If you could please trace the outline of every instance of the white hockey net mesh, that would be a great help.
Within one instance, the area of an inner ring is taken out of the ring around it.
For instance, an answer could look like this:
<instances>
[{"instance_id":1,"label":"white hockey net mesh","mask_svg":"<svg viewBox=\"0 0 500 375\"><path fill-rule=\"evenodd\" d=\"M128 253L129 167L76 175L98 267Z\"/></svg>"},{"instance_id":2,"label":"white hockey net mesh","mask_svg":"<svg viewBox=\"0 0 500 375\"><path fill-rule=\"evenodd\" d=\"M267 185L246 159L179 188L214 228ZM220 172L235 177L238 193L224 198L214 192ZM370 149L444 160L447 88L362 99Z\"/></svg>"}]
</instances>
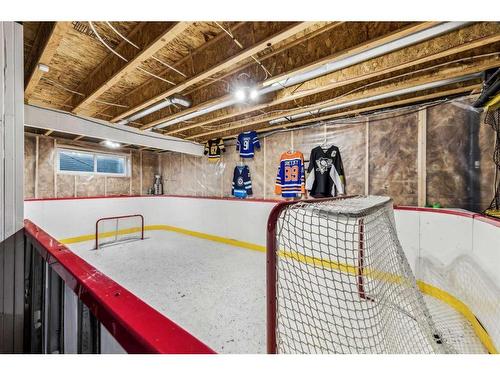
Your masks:
<instances>
[{"instance_id":1,"label":"white hockey net mesh","mask_svg":"<svg viewBox=\"0 0 500 375\"><path fill-rule=\"evenodd\" d=\"M96 234L97 238L96 242L97 248L101 248L115 244L130 241L139 240L143 237L142 218L139 216L133 216L131 217L122 217L101 219L96 225Z\"/></svg>"},{"instance_id":2,"label":"white hockey net mesh","mask_svg":"<svg viewBox=\"0 0 500 375\"><path fill-rule=\"evenodd\" d=\"M277 223L276 292L276 352L281 353L445 353L453 351L442 339L431 318L397 237L394 221L391 198L370 196L314 202L301 202L290 206L281 213Z\"/></svg>"}]
</instances>

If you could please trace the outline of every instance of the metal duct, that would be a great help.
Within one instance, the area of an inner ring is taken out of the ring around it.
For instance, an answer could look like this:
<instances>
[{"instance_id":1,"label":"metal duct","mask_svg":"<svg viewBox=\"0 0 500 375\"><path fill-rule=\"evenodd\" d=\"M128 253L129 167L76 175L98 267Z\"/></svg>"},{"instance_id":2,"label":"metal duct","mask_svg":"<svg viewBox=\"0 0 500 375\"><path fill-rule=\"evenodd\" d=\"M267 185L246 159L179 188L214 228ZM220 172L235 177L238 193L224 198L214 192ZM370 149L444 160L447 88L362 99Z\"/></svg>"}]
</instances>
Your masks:
<instances>
[{"instance_id":1,"label":"metal duct","mask_svg":"<svg viewBox=\"0 0 500 375\"><path fill-rule=\"evenodd\" d=\"M325 113L344 108L369 102L412 93L419 91L436 88L447 85L466 81L483 77L481 72L450 79L446 79L419 85L408 88L393 91L364 98L354 100L347 102L334 105L311 111L308 111L294 115L282 117L274 120L269 121L269 124L273 125L295 120L309 116Z\"/></svg>"},{"instance_id":2,"label":"metal duct","mask_svg":"<svg viewBox=\"0 0 500 375\"><path fill-rule=\"evenodd\" d=\"M178 105L187 108L189 108L192 104L191 100L179 94L175 94L170 97L166 98L162 101L147 108L129 117L118 122L119 124L124 125L137 120L146 116L159 110L167 107L171 105Z\"/></svg>"},{"instance_id":3,"label":"metal duct","mask_svg":"<svg viewBox=\"0 0 500 375\"><path fill-rule=\"evenodd\" d=\"M438 36L466 26L472 22L446 22L384 44L358 53L348 57L327 63L321 66L271 84L260 89L258 95L263 95L316 78L321 76L347 67L409 46ZM153 128L164 128L168 126L210 113L216 110L228 107L238 102L234 99L229 99L221 103L208 107L199 110L162 123Z\"/></svg>"}]
</instances>

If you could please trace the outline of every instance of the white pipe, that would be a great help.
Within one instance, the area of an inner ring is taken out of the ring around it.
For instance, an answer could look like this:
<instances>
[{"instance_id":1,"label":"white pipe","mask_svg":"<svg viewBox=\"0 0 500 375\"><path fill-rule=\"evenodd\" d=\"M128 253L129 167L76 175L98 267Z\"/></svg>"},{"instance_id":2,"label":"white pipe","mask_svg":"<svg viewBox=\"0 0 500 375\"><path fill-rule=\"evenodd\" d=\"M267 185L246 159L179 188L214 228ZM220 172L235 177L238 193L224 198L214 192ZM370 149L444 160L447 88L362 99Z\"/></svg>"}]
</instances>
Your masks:
<instances>
[{"instance_id":1,"label":"white pipe","mask_svg":"<svg viewBox=\"0 0 500 375\"><path fill-rule=\"evenodd\" d=\"M305 72L274 83L264 87L259 90L259 95L263 95L268 93L313 79L318 77L347 67L409 46L429 39L468 25L471 22L446 22L381 45L358 53L352 56L346 57L323 65ZM157 125L153 128L162 128L182 122L238 103L235 99L229 99L223 102L176 118Z\"/></svg>"},{"instance_id":2,"label":"white pipe","mask_svg":"<svg viewBox=\"0 0 500 375\"><path fill-rule=\"evenodd\" d=\"M424 90L431 89L447 85L466 81L482 77L482 73L474 73L464 76L450 79L446 79L419 85L372 96L330 106L289 116L283 117L269 121L269 124L273 125L295 120L309 116L325 113L351 106L363 104L368 102L390 98L396 96L408 94Z\"/></svg>"},{"instance_id":3,"label":"white pipe","mask_svg":"<svg viewBox=\"0 0 500 375\"><path fill-rule=\"evenodd\" d=\"M171 105L179 105L187 108L191 106L191 101L187 98L183 96L178 94L174 94L173 96L169 97L162 101L141 111L130 117L122 120L117 123L123 125L139 119L144 117L152 113Z\"/></svg>"}]
</instances>

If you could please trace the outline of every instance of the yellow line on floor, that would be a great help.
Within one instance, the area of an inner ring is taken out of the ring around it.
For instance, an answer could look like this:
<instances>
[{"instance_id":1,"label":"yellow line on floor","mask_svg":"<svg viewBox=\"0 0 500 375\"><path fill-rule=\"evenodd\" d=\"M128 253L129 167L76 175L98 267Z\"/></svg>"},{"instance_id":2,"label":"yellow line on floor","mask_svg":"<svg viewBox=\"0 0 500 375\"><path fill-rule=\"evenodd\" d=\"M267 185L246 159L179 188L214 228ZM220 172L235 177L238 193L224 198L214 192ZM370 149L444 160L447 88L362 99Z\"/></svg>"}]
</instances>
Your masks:
<instances>
[{"instance_id":1,"label":"yellow line on floor","mask_svg":"<svg viewBox=\"0 0 500 375\"><path fill-rule=\"evenodd\" d=\"M489 335L466 304L447 292L418 279L417 285L422 293L429 295L447 304L460 313L471 325L474 331L483 345L491 355L499 353ZM148 225L144 227L144 231L155 230L160 230L178 233L198 238L256 251L262 252L266 252L266 247L248 242L186 229L178 227L159 224L161 225ZM314 266L337 270L344 273L356 274L358 269L354 266L349 265L304 255L294 251L280 250L279 255L285 258L291 259ZM389 282L398 283L402 281L402 277L397 275L371 270L365 267L364 276L383 280ZM129 234L141 231L141 227L134 227L115 231L104 232L99 234L99 238L108 238L116 235ZM95 240L95 234L66 238L59 241L64 244L69 244Z\"/></svg>"}]
</instances>

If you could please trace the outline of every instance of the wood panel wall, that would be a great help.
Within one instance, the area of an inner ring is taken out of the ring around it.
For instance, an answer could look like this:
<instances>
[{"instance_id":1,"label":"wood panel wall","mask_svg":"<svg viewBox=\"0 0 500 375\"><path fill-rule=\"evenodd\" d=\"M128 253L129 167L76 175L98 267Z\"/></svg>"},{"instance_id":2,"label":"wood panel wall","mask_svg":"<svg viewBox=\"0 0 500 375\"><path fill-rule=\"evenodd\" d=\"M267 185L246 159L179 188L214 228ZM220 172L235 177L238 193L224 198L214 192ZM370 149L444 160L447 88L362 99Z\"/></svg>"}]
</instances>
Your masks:
<instances>
[{"instance_id":1,"label":"wood panel wall","mask_svg":"<svg viewBox=\"0 0 500 375\"><path fill-rule=\"evenodd\" d=\"M71 146L71 142L58 143L56 139L50 137L26 135L24 143L25 149L24 191L25 199L34 198L79 197L121 195L135 195L146 194L153 183L154 176L159 170L159 159L158 154L146 151L133 150L129 152L131 172L129 177L118 177L94 175L82 175L57 173L56 167L56 150L57 146L66 147ZM89 151L103 151L97 147L84 147Z\"/></svg>"},{"instance_id":2,"label":"wood panel wall","mask_svg":"<svg viewBox=\"0 0 500 375\"><path fill-rule=\"evenodd\" d=\"M350 124L330 124L317 127L274 134L261 140L262 147L253 160L245 160L251 171L255 198L276 199L281 197L274 195L274 183L280 154L290 149L302 151L307 159L312 148L325 141L340 148L346 173L348 194L379 194L391 196L397 205L421 205L438 203L445 207L460 207L479 211L488 205L493 195L493 180L494 166L491 160L494 144L493 130L482 122L482 117L467 106L447 103L421 110L370 116ZM233 142L226 142L227 150L218 164L209 163L206 158L167 153L161 154L160 170L164 178L166 194L230 197L233 169L240 160ZM477 161L472 163L468 157L469 152L475 152ZM472 181L476 187L474 191L470 191ZM476 145L469 141L476 136ZM471 193L475 204L471 206Z\"/></svg>"}]
</instances>

